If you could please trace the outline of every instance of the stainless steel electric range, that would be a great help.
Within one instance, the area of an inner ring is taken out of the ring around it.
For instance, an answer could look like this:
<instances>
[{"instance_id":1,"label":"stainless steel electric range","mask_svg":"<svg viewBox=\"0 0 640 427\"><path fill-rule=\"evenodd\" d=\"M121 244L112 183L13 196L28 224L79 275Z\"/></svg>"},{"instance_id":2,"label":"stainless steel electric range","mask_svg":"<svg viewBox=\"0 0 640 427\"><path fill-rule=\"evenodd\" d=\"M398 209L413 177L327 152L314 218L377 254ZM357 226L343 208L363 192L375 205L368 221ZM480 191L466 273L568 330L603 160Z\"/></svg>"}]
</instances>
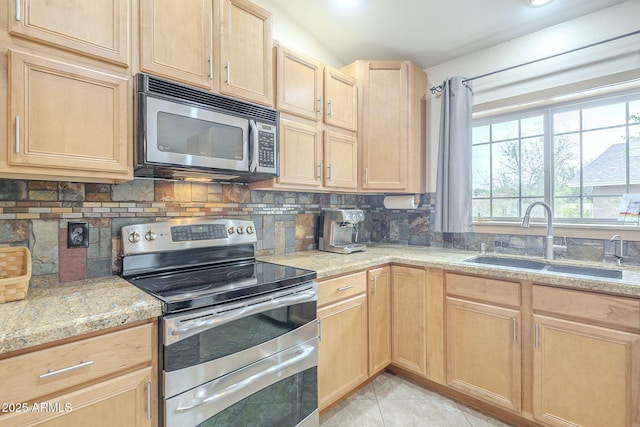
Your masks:
<instances>
[{"instance_id":1,"label":"stainless steel electric range","mask_svg":"<svg viewBox=\"0 0 640 427\"><path fill-rule=\"evenodd\" d=\"M315 426L319 425L317 397L317 330L316 317L317 293L316 272L255 260L256 231L253 222L233 219L184 219L126 226L121 229L123 278L162 301L163 313L159 328L161 425L169 427L242 426Z\"/></svg>"}]
</instances>

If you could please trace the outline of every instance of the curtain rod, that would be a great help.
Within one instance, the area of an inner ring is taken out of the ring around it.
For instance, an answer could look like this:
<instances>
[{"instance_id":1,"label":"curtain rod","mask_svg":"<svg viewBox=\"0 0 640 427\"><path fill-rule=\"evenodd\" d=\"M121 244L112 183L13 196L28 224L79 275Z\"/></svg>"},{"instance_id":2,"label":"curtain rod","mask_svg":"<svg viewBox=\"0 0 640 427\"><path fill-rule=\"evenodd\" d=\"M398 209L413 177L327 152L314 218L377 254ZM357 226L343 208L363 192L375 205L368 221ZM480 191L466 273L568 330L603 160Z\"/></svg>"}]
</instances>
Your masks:
<instances>
[{"instance_id":1,"label":"curtain rod","mask_svg":"<svg viewBox=\"0 0 640 427\"><path fill-rule=\"evenodd\" d=\"M585 49L631 36L640 34L640 29L632 32L604 40L580 47L534 60L501 69L473 77L462 81L464 83L489 76L532 64L546 60ZM439 85L430 88L431 93L435 94L443 90L443 85Z\"/></svg>"}]
</instances>

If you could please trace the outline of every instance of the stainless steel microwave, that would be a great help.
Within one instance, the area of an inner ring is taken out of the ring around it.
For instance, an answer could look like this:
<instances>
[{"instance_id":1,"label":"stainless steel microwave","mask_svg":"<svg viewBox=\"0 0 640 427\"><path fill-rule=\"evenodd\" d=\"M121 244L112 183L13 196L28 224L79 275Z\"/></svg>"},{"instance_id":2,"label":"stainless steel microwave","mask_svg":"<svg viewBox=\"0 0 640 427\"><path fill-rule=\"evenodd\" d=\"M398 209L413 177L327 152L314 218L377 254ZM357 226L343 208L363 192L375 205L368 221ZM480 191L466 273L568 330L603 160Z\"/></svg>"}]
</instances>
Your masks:
<instances>
[{"instance_id":1,"label":"stainless steel microwave","mask_svg":"<svg viewBox=\"0 0 640 427\"><path fill-rule=\"evenodd\" d=\"M279 176L278 111L144 74L140 72L136 77L136 97L135 176L190 180L208 180L238 182L250 182Z\"/></svg>"}]
</instances>

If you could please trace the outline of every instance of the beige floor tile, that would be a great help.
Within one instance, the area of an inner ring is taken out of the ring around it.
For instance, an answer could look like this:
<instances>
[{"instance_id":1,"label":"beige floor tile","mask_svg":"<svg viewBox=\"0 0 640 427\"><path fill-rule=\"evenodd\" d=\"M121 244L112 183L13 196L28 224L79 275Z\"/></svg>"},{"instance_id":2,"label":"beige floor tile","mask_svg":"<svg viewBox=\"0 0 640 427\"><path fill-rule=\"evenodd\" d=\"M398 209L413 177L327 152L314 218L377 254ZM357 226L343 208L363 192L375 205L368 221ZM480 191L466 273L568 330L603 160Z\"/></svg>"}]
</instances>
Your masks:
<instances>
[{"instance_id":1,"label":"beige floor tile","mask_svg":"<svg viewBox=\"0 0 640 427\"><path fill-rule=\"evenodd\" d=\"M375 400L345 400L328 412L320 417L320 425L324 427L384 427L384 423L380 411L378 404Z\"/></svg>"},{"instance_id":2,"label":"beige floor tile","mask_svg":"<svg viewBox=\"0 0 640 427\"><path fill-rule=\"evenodd\" d=\"M401 376L385 372L342 402L320 418L321 427L373 427L377 426L388 427L508 427L508 425L436 393L426 389Z\"/></svg>"},{"instance_id":3,"label":"beige floor tile","mask_svg":"<svg viewBox=\"0 0 640 427\"><path fill-rule=\"evenodd\" d=\"M384 422L384 427L446 427L450 426L461 427L470 427L472 426L454 402L444 399L434 399L432 400L421 400L417 401L409 400L380 400L378 403Z\"/></svg>"}]
</instances>

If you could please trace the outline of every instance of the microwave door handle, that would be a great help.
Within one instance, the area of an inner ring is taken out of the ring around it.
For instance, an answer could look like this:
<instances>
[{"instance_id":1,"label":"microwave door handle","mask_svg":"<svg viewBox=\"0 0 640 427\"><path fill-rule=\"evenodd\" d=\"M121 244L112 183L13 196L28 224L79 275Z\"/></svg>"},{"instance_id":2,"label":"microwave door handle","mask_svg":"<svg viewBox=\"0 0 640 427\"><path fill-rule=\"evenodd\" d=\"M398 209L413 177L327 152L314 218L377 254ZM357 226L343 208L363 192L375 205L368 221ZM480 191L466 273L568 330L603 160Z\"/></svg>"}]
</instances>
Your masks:
<instances>
[{"instance_id":1,"label":"microwave door handle","mask_svg":"<svg viewBox=\"0 0 640 427\"><path fill-rule=\"evenodd\" d=\"M251 142L250 146L251 156L251 161L249 169L249 172L254 173L256 172L258 164L258 155L259 143L258 138L259 136L257 126L254 120L249 120L250 130L251 128L250 136Z\"/></svg>"}]
</instances>

